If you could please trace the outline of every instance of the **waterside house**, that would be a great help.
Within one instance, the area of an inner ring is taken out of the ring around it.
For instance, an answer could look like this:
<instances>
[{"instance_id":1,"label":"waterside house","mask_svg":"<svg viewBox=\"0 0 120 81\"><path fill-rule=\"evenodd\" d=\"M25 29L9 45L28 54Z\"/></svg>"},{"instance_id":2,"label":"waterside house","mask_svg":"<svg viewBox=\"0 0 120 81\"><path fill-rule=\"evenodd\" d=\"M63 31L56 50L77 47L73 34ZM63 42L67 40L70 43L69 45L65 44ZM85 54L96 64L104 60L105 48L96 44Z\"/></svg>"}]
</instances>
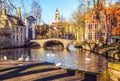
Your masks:
<instances>
[{"instance_id":1,"label":"waterside house","mask_svg":"<svg viewBox=\"0 0 120 81\"><path fill-rule=\"evenodd\" d=\"M13 16L6 13L6 9L2 9L1 13L2 11L2 14L0 16L0 49L3 48L9 48L16 47L20 47L25 45L25 27L24 23L21 19L20 16L20 12L18 12L18 16ZM18 11L20 11L20 8L18 8Z\"/></svg>"}]
</instances>

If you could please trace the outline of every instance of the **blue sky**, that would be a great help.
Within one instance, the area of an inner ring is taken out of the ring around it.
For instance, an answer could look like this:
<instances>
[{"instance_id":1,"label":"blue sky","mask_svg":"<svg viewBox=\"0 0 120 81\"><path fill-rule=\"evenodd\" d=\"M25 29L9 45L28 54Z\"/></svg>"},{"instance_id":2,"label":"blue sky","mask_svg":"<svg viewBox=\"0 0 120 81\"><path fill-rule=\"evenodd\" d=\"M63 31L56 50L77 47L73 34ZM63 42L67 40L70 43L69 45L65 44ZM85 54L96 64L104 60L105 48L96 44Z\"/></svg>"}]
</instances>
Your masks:
<instances>
[{"instance_id":1,"label":"blue sky","mask_svg":"<svg viewBox=\"0 0 120 81\"><path fill-rule=\"evenodd\" d=\"M41 5L42 11L42 15L41 13L42 19L45 23L50 24L54 21L54 13L57 8L59 9L60 13L60 15L63 15L67 20L69 18L72 13L72 12L76 10L78 5L77 4L77 0L34 0L40 3L39 4ZM29 12L29 11L31 7L30 6L33 0L25 0L23 1L25 2L21 3L25 5L25 9ZM18 3L14 3L18 6L17 7L21 6L22 5Z\"/></svg>"},{"instance_id":2,"label":"blue sky","mask_svg":"<svg viewBox=\"0 0 120 81\"><path fill-rule=\"evenodd\" d=\"M69 19L72 13L77 9L78 5L77 0L34 0L35 1L36 1L40 4L42 9L42 14L41 12L42 19L45 23L50 24L54 21L54 18L55 10L58 8L60 12L60 15L62 15L67 19ZM33 0L26 0L22 0L25 2L21 3L24 4L27 11L29 11L31 7L30 6ZM21 4L17 3L14 4L18 5L18 8ZM19 1L21 0L17 0Z\"/></svg>"},{"instance_id":3,"label":"blue sky","mask_svg":"<svg viewBox=\"0 0 120 81\"><path fill-rule=\"evenodd\" d=\"M67 20L69 18L72 12L76 10L77 6L76 0L39 0L40 3L42 8L42 18L45 23L51 24L54 19L54 13L57 8L59 9L60 13L60 15L63 15Z\"/></svg>"}]
</instances>

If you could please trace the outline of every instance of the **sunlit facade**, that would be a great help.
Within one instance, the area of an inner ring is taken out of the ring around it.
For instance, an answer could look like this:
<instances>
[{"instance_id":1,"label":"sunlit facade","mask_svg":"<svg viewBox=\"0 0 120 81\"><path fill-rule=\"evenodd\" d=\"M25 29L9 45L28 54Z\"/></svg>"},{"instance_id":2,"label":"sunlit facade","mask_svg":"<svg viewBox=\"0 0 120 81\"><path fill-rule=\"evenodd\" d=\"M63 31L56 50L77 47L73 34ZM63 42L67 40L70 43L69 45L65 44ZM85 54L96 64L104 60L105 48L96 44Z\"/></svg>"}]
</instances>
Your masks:
<instances>
[{"instance_id":1,"label":"sunlit facade","mask_svg":"<svg viewBox=\"0 0 120 81\"><path fill-rule=\"evenodd\" d=\"M1 31L4 31L0 33L2 34L1 38L2 37L1 39L4 41L2 41L0 43L3 44L1 48L5 48L14 47L24 46L25 44L25 26L21 19L22 18L20 18L17 16L8 15L6 12L6 9L2 9L2 14L0 16L0 27ZM4 40L3 39L4 36Z\"/></svg>"},{"instance_id":2,"label":"sunlit facade","mask_svg":"<svg viewBox=\"0 0 120 81\"><path fill-rule=\"evenodd\" d=\"M113 41L113 42L117 42L118 39L120 39L120 2L116 2L115 5L114 4L111 8L113 11L115 15L114 16L112 28L112 37L111 37Z\"/></svg>"},{"instance_id":3,"label":"sunlit facade","mask_svg":"<svg viewBox=\"0 0 120 81\"><path fill-rule=\"evenodd\" d=\"M102 38L104 43L106 43L108 36L108 32L109 22L107 22L106 18L107 20L107 18L105 14L105 11L103 10L101 10L99 16L99 20L95 19L97 18L97 16L94 10L92 10L86 15L85 26L85 40L87 40L89 42L99 42L99 37L101 32L102 34Z\"/></svg>"}]
</instances>

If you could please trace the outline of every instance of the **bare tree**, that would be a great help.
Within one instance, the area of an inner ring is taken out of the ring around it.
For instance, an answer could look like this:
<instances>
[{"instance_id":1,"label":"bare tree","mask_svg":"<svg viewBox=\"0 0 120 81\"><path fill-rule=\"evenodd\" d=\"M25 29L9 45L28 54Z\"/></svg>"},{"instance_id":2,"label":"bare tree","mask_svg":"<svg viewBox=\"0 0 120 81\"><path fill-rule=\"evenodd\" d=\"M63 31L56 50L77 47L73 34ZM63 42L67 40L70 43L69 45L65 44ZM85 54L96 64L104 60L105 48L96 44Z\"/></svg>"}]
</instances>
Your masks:
<instances>
[{"instance_id":1,"label":"bare tree","mask_svg":"<svg viewBox=\"0 0 120 81\"><path fill-rule=\"evenodd\" d=\"M7 13L12 15L17 13L17 11L16 13L17 9L15 5L15 4L12 3L16 0L0 0L0 12L4 7L7 11Z\"/></svg>"},{"instance_id":2,"label":"bare tree","mask_svg":"<svg viewBox=\"0 0 120 81\"><path fill-rule=\"evenodd\" d=\"M40 4L36 1L33 0L31 7L31 12L30 10L31 15L35 17L36 21L36 25L40 23L41 17L41 12L42 10Z\"/></svg>"},{"instance_id":3,"label":"bare tree","mask_svg":"<svg viewBox=\"0 0 120 81\"><path fill-rule=\"evenodd\" d=\"M74 29L76 32L76 38L78 41L83 40L84 40L84 25L85 17L84 13L82 13L81 9L77 8L79 9L72 14L72 19L73 21L72 22L75 29Z\"/></svg>"}]
</instances>

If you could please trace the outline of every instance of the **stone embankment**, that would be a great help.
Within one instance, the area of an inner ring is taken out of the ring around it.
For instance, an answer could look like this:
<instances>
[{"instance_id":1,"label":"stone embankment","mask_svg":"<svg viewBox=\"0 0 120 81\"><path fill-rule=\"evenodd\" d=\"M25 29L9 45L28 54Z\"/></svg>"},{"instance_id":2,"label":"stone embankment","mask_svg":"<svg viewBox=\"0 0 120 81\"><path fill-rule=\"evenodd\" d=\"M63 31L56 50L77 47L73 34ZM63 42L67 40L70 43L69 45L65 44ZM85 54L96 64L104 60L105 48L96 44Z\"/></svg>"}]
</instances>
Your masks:
<instances>
[{"instance_id":1,"label":"stone embankment","mask_svg":"<svg viewBox=\"0 0 120 81\"><path fill-rule=\"evenodd\" d=\"M86 50L91 51L95 53L103 55L111 58L119 60L120 58L120 49L119 45L97 45L93 43L86 43L82 45L82 48Z\"/></svg>"}]
</instances>

